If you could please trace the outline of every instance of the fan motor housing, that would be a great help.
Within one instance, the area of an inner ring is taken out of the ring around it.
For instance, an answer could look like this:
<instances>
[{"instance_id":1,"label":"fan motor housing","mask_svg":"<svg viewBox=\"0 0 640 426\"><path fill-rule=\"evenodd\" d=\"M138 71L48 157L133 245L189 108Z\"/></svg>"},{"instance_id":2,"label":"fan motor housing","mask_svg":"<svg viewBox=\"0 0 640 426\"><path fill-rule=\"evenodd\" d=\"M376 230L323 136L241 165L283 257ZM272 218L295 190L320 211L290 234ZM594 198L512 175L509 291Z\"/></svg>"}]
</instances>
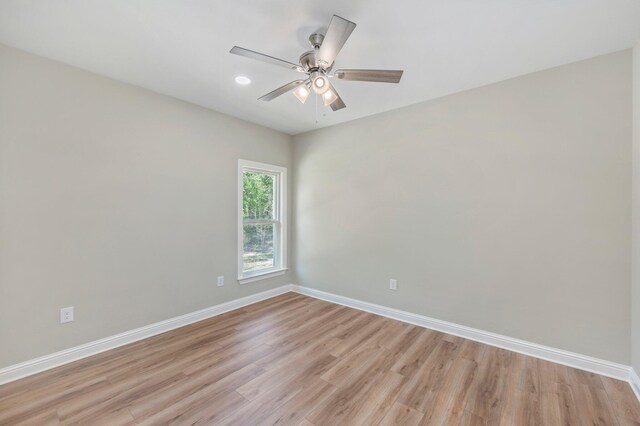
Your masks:
<instances>
[{"instance_id":1,"label":"fan motor housing","mask_svg":"<svg viewBox=\"0 0 640 426\"><path fill-rule=\"evenodd\" d=\"M325 36L319 33L314 33L309 36L309 43L313 46L313 50L305 52L300 56L299 61L301 65L307 72L320 71L325 72L329 72L333 65L332 63L327 67L323 66L318 62L317 57L317 53L321 46Z\"/></svg>"},{"instance_id":2,"label":"fan motor housing","mask_svg":"<svg viewBox=\"0 0 640 426\"><path fill-rule=\"evenodd\" d=\"M300 63L303 68L308 72L310 71L318 68L318 65L316 57L315 52L313 49L312 51L308 51L304 53L300 56Z\"/></svg>"}]
</instances>

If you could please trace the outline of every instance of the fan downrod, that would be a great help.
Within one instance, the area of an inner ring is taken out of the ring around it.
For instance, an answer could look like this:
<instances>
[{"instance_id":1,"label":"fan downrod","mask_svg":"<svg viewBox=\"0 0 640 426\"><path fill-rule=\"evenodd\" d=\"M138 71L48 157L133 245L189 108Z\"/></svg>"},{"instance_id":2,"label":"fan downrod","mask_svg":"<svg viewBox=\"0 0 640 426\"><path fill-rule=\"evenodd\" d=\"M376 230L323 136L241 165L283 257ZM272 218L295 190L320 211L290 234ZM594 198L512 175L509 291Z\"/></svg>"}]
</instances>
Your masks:
<instances>
[{"instance_id":1,"label":"fan downrod","mask_svg":"<svg viewBox=\"0 0 640 426\"><path fill-rule=\"evenodd\" d=\"M319 49L324 39L324 35L319 33L314 33L312 34L311 34L308 40L311 45L314 49Z\"/></svg>"}]
</instances>

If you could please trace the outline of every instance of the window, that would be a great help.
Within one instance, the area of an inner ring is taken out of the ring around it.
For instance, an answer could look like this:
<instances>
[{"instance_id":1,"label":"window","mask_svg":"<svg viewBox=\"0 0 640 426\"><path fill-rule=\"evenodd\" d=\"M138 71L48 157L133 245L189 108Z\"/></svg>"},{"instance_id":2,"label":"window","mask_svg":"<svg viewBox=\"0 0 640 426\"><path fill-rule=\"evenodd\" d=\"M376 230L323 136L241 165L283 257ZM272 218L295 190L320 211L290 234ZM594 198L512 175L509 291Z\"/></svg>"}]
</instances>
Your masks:
<instances>
[{"instance_id":1,"label":"window","mask_svg":"<svg viewBox=\"0 0 640 426\"><path fill-rule=\"evenodd\" d=\"M286 223L285 219L286 207L286 168L243 160L239 160L238 177L239 194L238 199L239 220L238 233L238 279L241 284L270 276L283 274L286 269Z\"/></svg>"}]
</instances>

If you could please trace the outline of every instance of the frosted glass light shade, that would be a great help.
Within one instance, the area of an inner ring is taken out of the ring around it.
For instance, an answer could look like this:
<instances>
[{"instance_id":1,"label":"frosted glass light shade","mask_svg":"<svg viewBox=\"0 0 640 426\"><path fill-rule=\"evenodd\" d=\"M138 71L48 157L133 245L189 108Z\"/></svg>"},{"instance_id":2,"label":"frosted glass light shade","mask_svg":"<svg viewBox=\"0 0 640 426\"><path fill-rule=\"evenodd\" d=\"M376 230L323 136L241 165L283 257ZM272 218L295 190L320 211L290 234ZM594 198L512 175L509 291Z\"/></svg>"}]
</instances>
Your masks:
<instances>
[{"instance_id":1,"label":"frosted glass light shade","mask_svg":"<svg viewBox=\"0 0 640 426\"><path fill-rule=\"evenodd\" d=\"M296 89L293 93L299 101L303 104L304 104L308 97L310 93L309 89L304 85L302 85Z\"/></svg>"},{"instance_id":2,"label":"frosted glass light shade","mask_svg":"<svg viewBox=\"0 0 640 426\"><path fill-rule=\"evenodd\" d=\"M336 94L333 90L329 89L322 95L323 101L325 106L329 106L332 103L337 99L337 95Z\"/></svg>"}]
</instances>

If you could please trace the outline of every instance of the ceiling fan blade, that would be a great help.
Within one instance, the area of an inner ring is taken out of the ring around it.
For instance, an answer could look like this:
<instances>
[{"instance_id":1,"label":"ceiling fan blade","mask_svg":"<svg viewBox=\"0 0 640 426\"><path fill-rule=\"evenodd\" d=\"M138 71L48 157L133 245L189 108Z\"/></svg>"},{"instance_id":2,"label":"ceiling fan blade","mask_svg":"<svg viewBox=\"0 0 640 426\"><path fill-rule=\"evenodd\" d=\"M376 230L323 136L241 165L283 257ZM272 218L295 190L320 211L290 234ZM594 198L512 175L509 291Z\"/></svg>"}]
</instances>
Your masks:
<instances>
[{"instance_id":1,"label":"ceiling fan blade","mask_svg":"<svg viewBox=\"0 0 640 426\"><path fill-rule=\"evenodd\" d=\"M378 82L391 83L399 83L400 80L403 74L403 70L378 70L356 69L346 69L344 70L337 70L334 74L338 79L356 81Z\"/></svg>"},{"instance_id":2,"label":"ceiling fan blade","mask_svg":"<svg viewBox=\"0 0 640 426\"><path fill-rule=\"evenodd\" d=\"M345 104L333 85L331 85L330 88L337 97L337 99L333 101L330 105L331 109L335 111L342 109L346 107L346 104Z\"/></svg>"},{"instance_id":3,"label":"ceiling fan blade","mask_svg":"<svg viewBox=\"0 0 640 426\"><path fill-rule=\"evenodd\" d=\"M295 80L259 98L258 100L270 101L282 95L295 89L301 84L305 83L305 80Z\"/></svg>"},{"instance_id":4,"label":"ceiling fan blade","mask_svg":"<svg viewBox=\"0 0 640 426\"><path fill-rule=\"evenodd\" d=\"M300 65L296 64L257 52L236 46L234 46L229 52L233 54L268 63L301 72L305 72Z\"/></svg>"},{"instance_id":5,"label":"ceiling fan blade","mask_svg":"<svg viewBox=\"0 0 640 426\"><path fill-rule=\"evenodd\" d=\"M330 106L333 111L336 111L345 108L346 106L345 104L339 95L338 96L338 97Z\"/></svg>"},{"instance_id":6,"label":"ceiling fan blade","mask_svg":"<svg viewBox=\"0 0 640 426\"><path fill-rule=\"evenodd\" d=\"M333 62L352 32L355 28L357 24L335 15L333 15L326 34L318 52L318 61L325 67L329 67Z\"/></svg>"}]
</instances>

